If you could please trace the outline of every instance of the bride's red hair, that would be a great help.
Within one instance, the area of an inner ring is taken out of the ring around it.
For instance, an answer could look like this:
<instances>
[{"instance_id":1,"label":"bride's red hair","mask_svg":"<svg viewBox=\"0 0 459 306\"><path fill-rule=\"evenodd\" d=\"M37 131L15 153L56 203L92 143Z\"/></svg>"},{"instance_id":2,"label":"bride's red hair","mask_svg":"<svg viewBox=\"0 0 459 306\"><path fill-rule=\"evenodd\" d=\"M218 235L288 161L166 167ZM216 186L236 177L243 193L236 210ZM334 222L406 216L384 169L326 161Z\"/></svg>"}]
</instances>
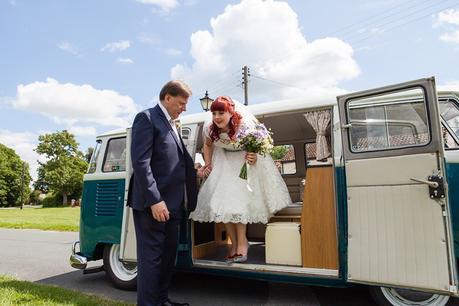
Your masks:
<instances>
[{"instance_id":1,"label":"bride's red hair","mask_svg":"<svg viewBox=\"0 0 459 306\"><path fill-rule=\"evenodd\" d=\"M218 96L212 103L210 108L211 112L218 111L229 112L232 116L229 122L229 128L228 135L230 139L234 140L236 131L239 127L242 117L235 109L235 104L229 96ZM213 121L210 127L210 138L214 141L219 140L219 129Z\"/></svg>"}]
</instances>

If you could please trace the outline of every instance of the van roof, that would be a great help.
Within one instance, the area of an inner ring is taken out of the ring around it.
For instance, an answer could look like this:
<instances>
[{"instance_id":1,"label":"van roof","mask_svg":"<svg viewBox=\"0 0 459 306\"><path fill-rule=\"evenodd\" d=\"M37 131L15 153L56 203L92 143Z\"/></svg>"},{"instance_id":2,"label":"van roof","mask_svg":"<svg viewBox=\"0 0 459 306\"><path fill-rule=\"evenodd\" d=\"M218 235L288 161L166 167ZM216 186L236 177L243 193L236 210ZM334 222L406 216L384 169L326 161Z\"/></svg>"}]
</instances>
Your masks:
<instances>
[{"instance_id":1,"label":"van roof","mask_svg":"<svg viewBox=\"0 0 459 306\"><path fill-rule=\"evenodd\" d=\"M256 104L248 106L249 111L256 116L265 115L275 113L286 112L303 109L331 107L337 104L336 99L325 98L312 101L307 101L307 98L298 98L296 99L290 99ZM200 112L182 116L181 115L180 120L182 124L187 124L204 121L209 114L204 112ZM126 132L126 128L120 128L98 135L97 138L109 136L123 136ZM459 98L459 92L453 91L439 91L437 96L446 96L453 95Z\"/></svg>"}]
</instances>

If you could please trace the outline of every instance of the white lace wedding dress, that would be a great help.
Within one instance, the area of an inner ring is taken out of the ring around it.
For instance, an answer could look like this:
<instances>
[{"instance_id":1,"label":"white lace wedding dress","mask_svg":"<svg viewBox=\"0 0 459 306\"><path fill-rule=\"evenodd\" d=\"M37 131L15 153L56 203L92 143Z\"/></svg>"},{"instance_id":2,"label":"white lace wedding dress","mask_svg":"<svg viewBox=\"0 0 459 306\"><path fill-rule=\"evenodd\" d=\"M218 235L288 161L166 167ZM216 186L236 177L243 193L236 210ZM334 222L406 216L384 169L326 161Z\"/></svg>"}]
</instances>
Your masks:
<instances>
[{"instance_id":1,"label":"white lace wedding dress","mask_svg":"<svg viewBox=\"0 0 459 306\"><path fill-rule=\"evenodd\" d=\"M231 141L226 133L222 133L219 140L214 142L212 161L213 170L202 186L199 192L196 210L190 214L190 218L198 222L235 223L266 223L277 212L291 203L291 199L286 186L270 155L258 155L256 164L248 167L248 176L247 180L239 178L240 170L245 161L245 151L235 151ZM209 137L209 130L210 123L204 125L204 136Z\"/></svg>"}]
</instances>

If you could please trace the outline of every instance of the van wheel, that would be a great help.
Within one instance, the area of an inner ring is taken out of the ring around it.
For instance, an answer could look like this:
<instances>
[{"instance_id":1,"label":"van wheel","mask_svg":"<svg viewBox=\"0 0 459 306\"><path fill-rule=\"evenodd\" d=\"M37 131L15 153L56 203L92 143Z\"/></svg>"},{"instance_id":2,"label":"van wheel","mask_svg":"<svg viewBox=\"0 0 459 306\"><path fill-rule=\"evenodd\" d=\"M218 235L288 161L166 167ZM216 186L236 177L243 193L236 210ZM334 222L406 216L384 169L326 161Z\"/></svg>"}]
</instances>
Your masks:
<instances>
[{"instance_id":1,"label":"van wheel","mask_svg":"<svg viewBox=\"0 0 459 306\"><path fill-rule=\"evenodd\" d=\"M384 287L370 287L370 291L371 295L375 301L380 306L443 306L447 305L450 298L449 296L442 295L423 292L405 289L400 289Z\"/></svg>"},{"instance_id":2,"label":"van wheel","mask_svg":"<svg viewBox=\"0 0 459 306\"><path fill-rule=\"evenodd\" d=\"M137 283L137 263L131 263L123 262L119 260L120 248L119 244L107 244L104 248L103 257L103 261L106 274L111 282L113 283L116 288L124 290L135 290Z\"/></svg>"}]
</instances>

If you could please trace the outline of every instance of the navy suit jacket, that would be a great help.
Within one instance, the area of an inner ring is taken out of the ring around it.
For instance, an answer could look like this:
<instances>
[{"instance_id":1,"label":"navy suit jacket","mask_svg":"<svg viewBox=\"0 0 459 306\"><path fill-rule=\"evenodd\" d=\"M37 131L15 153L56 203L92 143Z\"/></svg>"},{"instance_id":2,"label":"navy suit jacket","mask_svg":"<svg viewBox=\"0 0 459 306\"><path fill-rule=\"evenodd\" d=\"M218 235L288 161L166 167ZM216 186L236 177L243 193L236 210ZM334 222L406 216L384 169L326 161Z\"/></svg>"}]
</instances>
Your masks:
<instances>
[{"instance_id":1,"label":"navy suit jacket","mask_svg":"<svg viewBox=\"0 0 459 306\"><path fill-rule=\"evenodd\" d=\"M132 187L129 204L133 209L143 210L161 201L165 201L169 211L176 211L182 207L186 190L188 211L195 210L197 199L196 170L194 168L194 163L181 138L176 135L161 109L159 105L138 113L133 122L132 131L131 156L133 169Z\"/></svg>"}]
</instances>

